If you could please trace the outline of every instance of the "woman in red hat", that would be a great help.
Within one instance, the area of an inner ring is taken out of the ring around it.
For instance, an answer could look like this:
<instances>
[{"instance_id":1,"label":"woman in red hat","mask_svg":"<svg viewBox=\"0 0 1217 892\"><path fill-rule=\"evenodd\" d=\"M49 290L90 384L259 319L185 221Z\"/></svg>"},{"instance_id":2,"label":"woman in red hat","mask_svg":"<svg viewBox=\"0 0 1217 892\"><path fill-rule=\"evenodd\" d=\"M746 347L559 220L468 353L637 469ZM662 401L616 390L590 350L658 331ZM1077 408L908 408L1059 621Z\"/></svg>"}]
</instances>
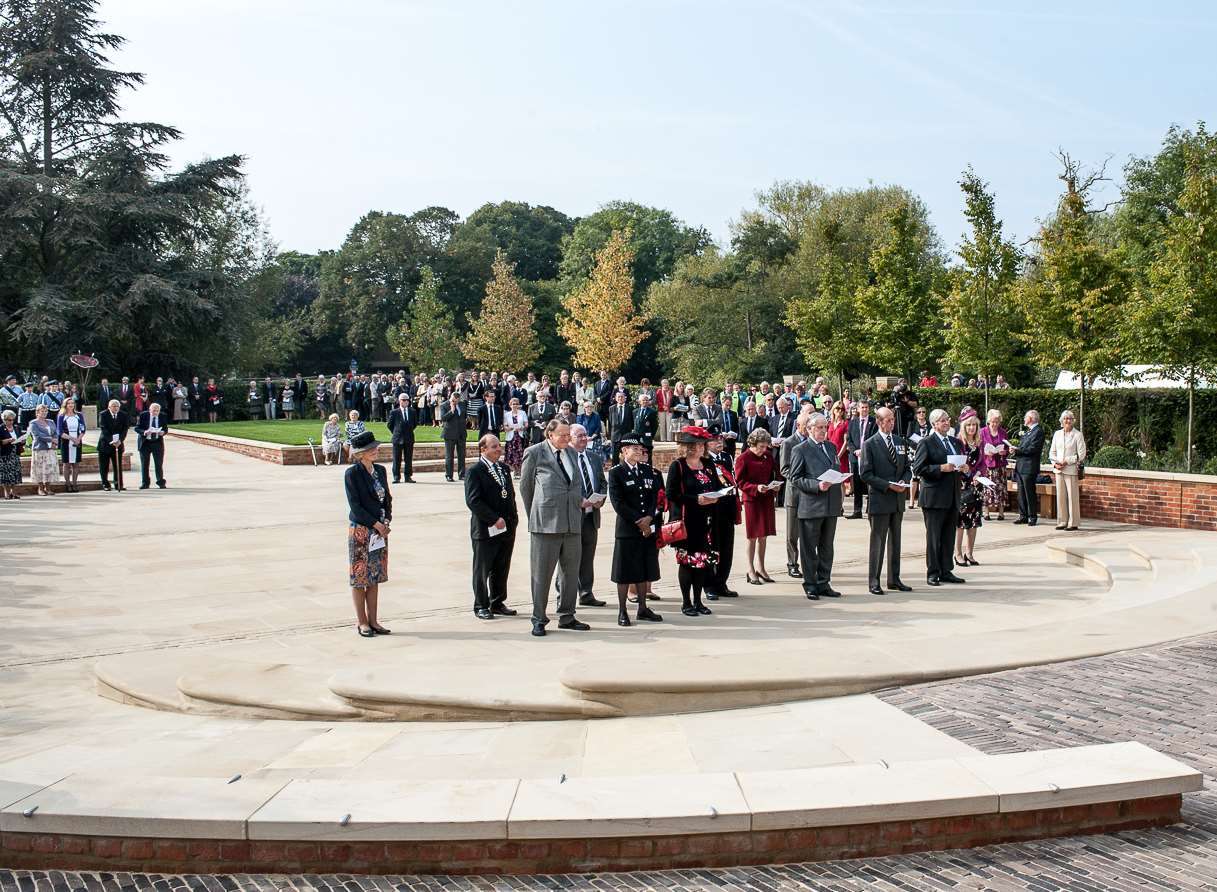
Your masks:
<instances>
[{"instance_id":1,"label":"woman in red hat","mask_svg":"<svg viewBox=\"0 0 1217 892\"><path fill-rule=\"evenodd\" d=\"M670 510L669 521L683 520L686 532L684 539L674 543L682 601L682 614L688 616L709 615L713 612L703 604L703 593L712 583L718 560L718 554L713 538L713 522L716 499L710 495L723 487L712 463L705 460L706 447L711 435L705 427L683 426L676 435L677 459L669 465L666 482L666 494Z\"/></svg>"}]
</instances>

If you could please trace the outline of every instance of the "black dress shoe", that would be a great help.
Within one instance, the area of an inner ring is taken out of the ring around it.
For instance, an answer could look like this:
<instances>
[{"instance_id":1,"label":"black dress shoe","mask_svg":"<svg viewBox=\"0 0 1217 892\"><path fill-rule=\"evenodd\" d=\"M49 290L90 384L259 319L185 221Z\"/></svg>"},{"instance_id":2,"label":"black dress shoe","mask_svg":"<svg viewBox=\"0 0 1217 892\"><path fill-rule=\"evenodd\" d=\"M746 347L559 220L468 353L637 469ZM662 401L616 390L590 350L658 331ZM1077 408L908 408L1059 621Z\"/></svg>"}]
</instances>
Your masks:
<instances>
[{"instance_id":1,"label":"black dress shoe","mask_svg":"<svg viewBox=\"0 0 1217 892\"><path fill-rule=\"evenodd\" d=\"M1028 526L1036 526L1038 522L1037 519L1030 519L1026 522Z\"/></svg>"},{"instance_id":2,"label":"black dress shoe","mask_svg":"<svg viewBox=\"0 0 1217 892\"><path fill-rule=\"evenodd\" d=\"M140 490L144 490L149 489L149 484L141 484L139 487Z\"/></svg>"},{"instance_id":3,"label":"black dress shoe","mask_svg":"<svg viewBox=\"0 0 1217 892\"><path fill-rule=\"evenodd\" d=\"M739 597L739 593L736 591L728 589L725 589L719 593L719 597L734 598Z\"/></svg>"},{"instance_id":4,"label":"black dress shoe","mask_svg":"<svg viewBox=\"0 0 1217 892\"><path fill-rule=\"evenodd\" d=\"M164 482L159 482L158 484L157 482L157 487L161 489L165 489L168 485Z\"/></svg>"},{"instance_id":5,"label":"black dress shoe","mask_svg":"<svg viewBox=\"0 0 1217 892\"><path fill-rule=\"evenodd\" d=\"M1066 526L1066 531L1076 531L1080 530L1078 526L1068 526L1067 528Z\"/></svg>"},{"instance_id":6,"label":"black dress shoe","mask_svg":"<svg viewBox=\"0 0 1217 892\"><path fill-rule=\"evenodd\" d=\"M454 482L454 478L452 476L446 475L445 476L445 480L448 482Z\"/></svg>"},{"instance_id":7,"label":"black dress shoe","mask_svg":"<svg viewBox=\"0 0 1217 892\"><path fill-rule=\"evenodd\" d=\"M957 584L962 584L966 581L952 573L951 573L940 576L942 582Z\"/></svg>"},{"instance_id":8,"label":"black dress shoe","mask_svg":"<svg viewBox=\"0 0 1217 892\"><path fill-rule=\"evenodd\" d=\"M516 616L518 612L517 610L501 605L502 606L493 607L490 612L495 615L508 616Z\"/></svg>"},{"instance_id":9,"label":"black dress shoe","mask_svg":"<svg viewBox=\"0 0 1217 892\"><path fill-rule=\"evenodd\" d=\"M704 596L707 600L716 601L720 598L719 594L714 592L705 592Z\"/></svg>"},{"instance_id":10,"label":"black dress shoe","mask_svg":"<svg viewBox=\"0 0 1217 892\"><path fill-rule=\"evenodd\" d=\"M809 600L820 600L820 596L815 592L805 592L805 597Z\"/></svg>"},{"instance_id":11,"label":"black dress shoe","mask_svg":"<svg viewBox=\"0 0 1217 892\"><path fill-rule=\"evenodd\" d=\"M558 629L584 631L591 629L589 625L571 617L559 620Z\"/></svg>"},{"instance_id":12,"label":"black dress shoe","mask_svg":"<svg viewBox=\"0 0 1217 892\"><path fill-rule=\"evenodd\" d=\"M698 611L696 607L689 605L691 606L685 606L680 609L683 615L691 617L695 617L699 615Z\"/></svg>"},{"instance_id":13,"label":"black dress shoe","mask_svg":"<svg viewBox=\"0 0 1217 892\"><path fill-rule=\"evenodd\" d=\"M1020 525L1027 524L1028 520L1021 517L1013 521L1013 525Z\"/></svg>"},{"instance_id":14,"label":"black dress shoe","mask_svg":"<svg viewBox=\"0 0 1217 892\"><path fill-rule=\"evenodd\" d=\"M864 516L859 512L855 512L848 515L846 515L846 519L850 519L851 520L856 519L860 519Z\"/></svg>"},{"instance_id":15,"label":"black dress shoe","mask_svg":"<svg viewBox=\"0 0 1217 892\"><path fill-rule=\"evenodd\" d=\"M803 575L801 571L798 566L792 565L788 565L788 576L795 578L802 578Z\"/></svg>"},{"instance_id":16,"label":"black dress shoe","mask_svg":"<svg viewBox=\"0 0 1217 892\"><path fill-rule=\"evenodd\" d=\"M393 484L399 484L401 483L401 479L399 478L393 478L392 481Z\"/></svg>"},{"instance_id":17,"label":"black dress shoe","mask_svg":"<svg viewBox=\"0 0 1217 892\"><path fill-rule=\"evenodd\" d=\"M580 597L578 602L581 606L598 607L607 606L605 601L596 599L593 595L588 594Z\"/></svg>"},{"instance_id":18,"label":"black dress shoe","mask_svg":"<svg viewBox=\"0 0 1217 892\"><path fill-rule=\"evenodd\" d=\"M388 635L392 634L390 629L384 627L379 625L375 625L371 627L374 633L378 635Z\"/></svg>"},{"instance_id":19,"label":"black dress shoe","mask_svg":"<svg viewBox=\"0 0 1217 892\"><path fill-rule=\"evenodd\" d=\"M662 622L663 620L662 616L645 607L637 612L636 618L641 621L658 622Z\"/></svg>"},{"instance_id":20,"label":"black dress shoe","mask_svg":"<svg viewBox=\"0 0 1217 892\"><path fill-rule=\"evenodd\" d=\"M889 583L888 588L902 592L909 592L913 591L912 587L904 584L900 581L895 583Z\"/></svg>"},{"instance_id":21,"label":"black dress shoe","mask_svg":"<svg viewBox=\"0 0 1217 892\"><path fill-rule=\"evenodd\" d=\"M547 634L544 623L537 622L533 622L531 633L531 635L538 637L543 637Z\"/></svg>"},{"instance_id":22,"label":"black dress shoe","mask_svg":"<svg viewBox=\"0 0 1217 892\"><path fill-rule=\"evenodd\" d=\"M869 587L869 593L873 595L884 595L885 591L879 586Z\"/></svg>"},{"instance_id":23,"label":"black dress shoe","mask_svg":"<svg viewBox=\"0 0 1217 892\"><path fill-rule=\"evenodd\" d=\"M617 624L620 626L627 627L631 625L631 622L626 612L622 611L618 614Z\"/></svg>"},{"instance_id":24,"label":"black dress shoe","mask_svg":"<svg viewBox=\"0 0 1217 892\"><path fill-rule=\"evenodd\" d=\"M822 597L826 597L835 598L842 597L841 593L837 591L830 588L827 588L820 591L819 593Z\"/></svg>"},{"instance_id":25,"label":"black dress shoe","mask_svg":"<svg viewBox=\"0 0 1217 892\"><path fill-rule=\"evenodd\" d=\"M412 477L406 477L404 481L406 483L410 483L412 484L416 482Z\"/></svg>"},{"instance_id":26,"label":"black dress shoe","mask_svg":"<svg viewBox=\"0 0 1217 892\"><path fill-rule=\"evenodd\" d=\"M694 608L699 615L712 615L712 610L707 607L703 605L698 605Z\"/></svg>"},{"instance_id":27,"label":"black dress shoe","mask_svg":"<svg viewBox=\"0 0 1217 892\"><path fill-rule=\"evenodd\" d=\"M370 628L357 627L357 632L361 637L370 638L375 638L375 632Z\"/></svg>"},{"instance_id":28,"label":"black dress shoe","mask_svg":"<svg viewBox=\"0 0 1217 892\"><path fill-rule=\"evenodd\" d=\"M1060 524L1055 526L1055 530L1060 531L1067 529L1065 524Z\"/></svg>"},{"instance_id":29,"label":"black dress shoe","mask_svg":"<svg viewBox=\"0 0 1217 892\"><path fill-rule=\"evenodd\" d=\"M939 577L927 577L927 585L938 587L941 583Z\"/></svg>"},{"instance_id":30,"label":"black dress shoe","mask_svg":"<svg viewBox=\"0 0 1217 892\"><path fill-rule=\"evenodd\" d=\"M112 489L111 485L107 483L102 485L102 490L105 491L111 491Z\"/></svg>"},{"instance_id":31,"label":"black dress shoe","mask_svg":"<svg viewBox=\"0 0 1217 892\"><path fill-rule=\"evenodd\" d=\"M480 608L475 608L474 613L477 618L481 620L488 620L493 618L494 614L490 609L479 607Z\"/></svg>"}]
</instances>

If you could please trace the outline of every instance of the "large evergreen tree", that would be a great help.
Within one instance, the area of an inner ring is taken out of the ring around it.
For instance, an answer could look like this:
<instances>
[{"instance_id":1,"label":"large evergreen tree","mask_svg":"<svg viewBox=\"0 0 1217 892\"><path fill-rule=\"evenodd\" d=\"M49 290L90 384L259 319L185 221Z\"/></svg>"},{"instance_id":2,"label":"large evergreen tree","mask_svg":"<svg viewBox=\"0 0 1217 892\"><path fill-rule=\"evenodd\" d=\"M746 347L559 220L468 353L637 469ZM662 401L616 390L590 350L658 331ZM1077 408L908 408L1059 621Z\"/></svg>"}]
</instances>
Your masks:
<instances>
[{"instance_id":1,"label":"large evergreen tree","mask_svg":"<svg viewBox=\"0 0 1217 892\"><path fill-rule=\"evenodd\" d=\"M170 173L164 149L179 133L168 125L120 120L119 93L142 84L142 75L110 68L107 55L122 45L122 37L103 32L95 15L97 0L0 0L0 322L5 353L34 368L61 368L74 349L98 353L104 368L138 368L141 361L156 361L158 371L182 372L200 366L221 371L213 344L239 337L240 317L232 310L245 298L233 269L241 262L222 252L230 242L231 223L216 211L240 194L240 157L217 158Z\"/></svg>"}]
</instances>

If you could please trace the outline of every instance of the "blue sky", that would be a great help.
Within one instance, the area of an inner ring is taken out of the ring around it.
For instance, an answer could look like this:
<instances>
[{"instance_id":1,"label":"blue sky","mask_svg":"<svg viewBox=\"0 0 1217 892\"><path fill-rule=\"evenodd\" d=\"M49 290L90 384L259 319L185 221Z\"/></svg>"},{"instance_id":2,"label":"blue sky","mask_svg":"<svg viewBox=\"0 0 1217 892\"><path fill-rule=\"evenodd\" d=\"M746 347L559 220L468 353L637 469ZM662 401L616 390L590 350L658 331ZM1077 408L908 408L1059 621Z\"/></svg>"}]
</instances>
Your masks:
<instances>
[{"instance_id":1,"label":"blue sky","mask_svg":"<svg viewBox=\"0 0 1217 892\"><path fill-rule=\"evenodd\" d=\"M177 125L186 135L172 150L175 163L234 152L246 154L250 188L281 248L308 251L335 246L368 209L407 212L438 203L465 215L487 201L522 200L581 216L616 198L660 206L726 240L731 220L753 205L755 192L780 179L805 179L836 187L896 183L922 196L946 245L955 245L964 228L957 177L968 163L993 184L1007 229L1022 240L1055 204L1058 147L1089 163L1109 162L1116 178L1130 155L1152 154L1171 124L1217 123L1217 4L1125 2L855 2L629 0L596 3L568 0L102 0L100 13L109 28L129 38L117 64L146 73L147 86L126 98L130 116Z\"/></svg>"}]
</instances>

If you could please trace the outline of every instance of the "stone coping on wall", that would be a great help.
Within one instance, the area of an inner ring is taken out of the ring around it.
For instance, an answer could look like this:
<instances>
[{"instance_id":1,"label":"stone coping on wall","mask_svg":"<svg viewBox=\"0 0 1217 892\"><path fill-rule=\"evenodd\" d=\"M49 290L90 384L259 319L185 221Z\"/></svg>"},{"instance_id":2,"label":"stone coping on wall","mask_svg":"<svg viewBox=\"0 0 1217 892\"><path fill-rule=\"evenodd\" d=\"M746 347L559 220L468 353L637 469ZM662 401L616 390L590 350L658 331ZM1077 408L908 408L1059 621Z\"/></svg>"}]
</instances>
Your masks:
<instances>
[{"instance_id":1,"label":"stone coping on wall","mask_svg":"<svg viewBox=\"0 0 1217 892\"><path fill-rule=\"evenodd\" d=\"M771 862L878 854L909 845L923 849L987 844L1011 838L1099 831L1179 821L1182 794L1203 789L1202 774L1139 743L1129 742L1011 754L789 770L644 776L413 781L330 779L70 776L48 785L0 779L0 855L7 866L138 869L175 861L175 873L191 870L396 872L408 863L408 872L592 870Z\"/></svg>"}]
</instances>

